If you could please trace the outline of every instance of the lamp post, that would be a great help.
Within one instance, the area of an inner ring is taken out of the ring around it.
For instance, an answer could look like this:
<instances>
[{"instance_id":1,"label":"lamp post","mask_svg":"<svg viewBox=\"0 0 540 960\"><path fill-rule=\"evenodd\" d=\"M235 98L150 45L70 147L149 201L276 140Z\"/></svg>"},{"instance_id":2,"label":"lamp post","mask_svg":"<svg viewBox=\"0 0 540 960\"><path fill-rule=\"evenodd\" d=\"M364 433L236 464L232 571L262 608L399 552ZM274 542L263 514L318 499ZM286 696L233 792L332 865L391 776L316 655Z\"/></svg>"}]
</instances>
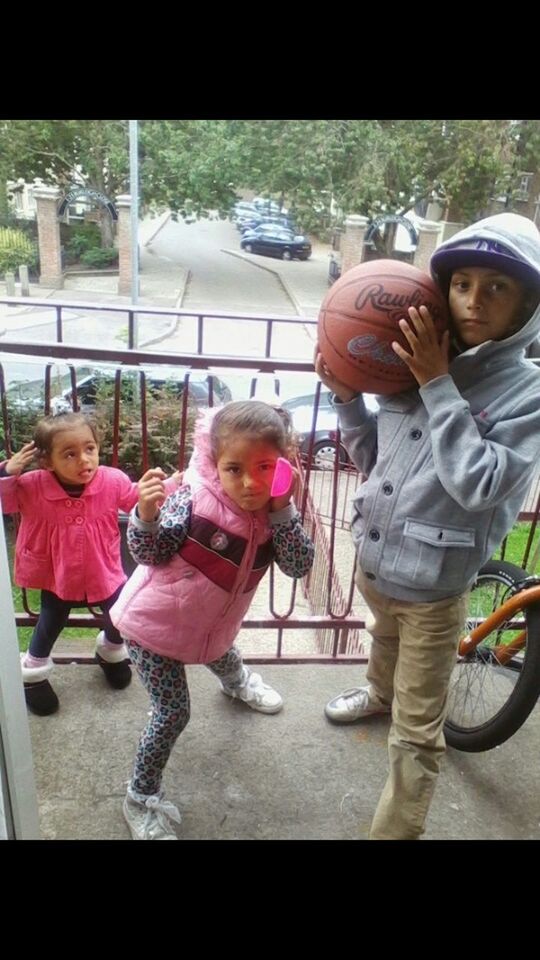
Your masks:
<instances>
[{"instance_id":1,"label":"lamp post","mask_svg":"<svg viewBox=\"0 0 540 960\"><path fill-rule=\"evenodd\" d=\"M138 228L139 210L138 163L138 120L129 120L129 146L130 168L131 220L131 300L134 305L138 302L139 288ZM138 348L138 316L134 315L134 348Z\"/></svg>"}]
</instances>

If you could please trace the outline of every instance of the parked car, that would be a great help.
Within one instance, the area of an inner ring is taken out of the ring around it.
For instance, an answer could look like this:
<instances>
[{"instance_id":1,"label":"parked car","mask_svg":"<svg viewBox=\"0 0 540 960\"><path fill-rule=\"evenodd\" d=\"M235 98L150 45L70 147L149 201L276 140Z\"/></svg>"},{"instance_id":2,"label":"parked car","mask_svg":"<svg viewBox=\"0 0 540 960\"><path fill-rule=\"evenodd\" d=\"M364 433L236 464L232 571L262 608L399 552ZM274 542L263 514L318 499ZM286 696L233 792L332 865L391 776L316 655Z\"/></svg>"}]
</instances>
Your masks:
<instances>
[{"instance_id":1,"label":"parked car","mask_svg":"<svg viewBox=\"0 0 540 960\"><path fill-rule=\"evenodd\" d=\"M285 260L297 259L306 260L311 256L312 248L308 239L302 235L296 235L291 231L279 226L275 226L271 224L263 224L247 232L242 237L240 244L241 248L249 253L257 253L269 256L279 257Z\"/></svg>"},{"instance_id":2,"label":"parked car","mask_svg":"<svg viewBox=\"0 0 540 960\"><path fill-rule=\"evenodd\" d=\"M143 370L146 375L146 387L151 393L168 387L180 399L185 387L185 375L189 372L188 390L197 406L204 407L209 405L209 375L201 371L190 371L179 368L167 368L156 371L156 368L142 368L122 368L122 398L127 400L132 397L135 385L138 381L138 371ZM107 367L97 367L77 381L77 398L80 409L89 412L95 407L98 389L101 384L114 384L115 368ZM213 405L220 405L232 399L230 388L218 377L212 374ZM51 398L51 411L55 414L72 409L72 388L68 388L58 395Z\"/></svg>"},{"instance_id":3,"label":"parked car","mask_svg":"<svg viewBox=\"0 0 540 960\"><path fill-rule=\"evenodd\" d=\"M260 212L255 207L246 205L247 206L233 210L230 219L236 226L240 230L243 224L252 220L255 218L260 216Z\"/></svg>"},{"instance_id":4,"label":"parked car","mask_svg":"<svg viewBox=\"0 0 540 960\"><path fill-rule=\"evenodd\" d=\"M281 227L288 230L296 235L299 233L293 221L287 216L283 214L257 214L250 218L242 218L242 222L237 222L237 229L243 234L248 230L252 230L262 225L272 225Z\"/></svg>"},{"instance_id":5,"label":"parked car","mask_svg":"<svg viewBox=\"0 0 540 960\"><path fill-rule=\"evenodd\" d=\"M318 469L333 469L337 451L339 458L340 468L352 465L347 453L343 445L337 441L338 418L330 400L331 394L325 390L321 390L315 426L312 454L312 466ZM289 399L282 402L282 407L288 411L291 416L295 432L299 440L300 454L306 459L309 454L313 416L316 398L314 393ZM368 408L375 411L379 408L375 398L369 395L364 395L364 399Z\"/></svg>"},{"instance_id":6,"label":"parked car","mask_svg":"<svg viewBox=\"0 0 540 960\"><path fill-rule=\"evenodd\" d=\"M232 208L230 216L232 218L245 212L252 212L257 209L251 201L236 201Z\"/></svg>"},{"instance_id":7,"label":"parked car","mask_svg":"<svg viewBox=\"0 0 540 960\"><path fill-rule=\"evenodd\" d=\"M287 209L280 207L279 203L268 198L260 197L255 197L252 202L254 207L262 212L269 214L280 213L287 214Z\"/></svg>"}]
</instances>

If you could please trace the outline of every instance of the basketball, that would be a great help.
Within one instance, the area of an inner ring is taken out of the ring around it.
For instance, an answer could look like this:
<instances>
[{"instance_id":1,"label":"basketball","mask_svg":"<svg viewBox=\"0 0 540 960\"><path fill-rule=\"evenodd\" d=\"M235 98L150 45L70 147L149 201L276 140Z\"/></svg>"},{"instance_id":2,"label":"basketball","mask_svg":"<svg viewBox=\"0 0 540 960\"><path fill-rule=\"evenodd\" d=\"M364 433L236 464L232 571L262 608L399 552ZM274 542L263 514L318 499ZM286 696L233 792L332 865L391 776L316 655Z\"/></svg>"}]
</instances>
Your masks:
<instances>
[{"instance_id":1,"label":"basketball","mask_svg":"<svg viewBox=\"0 0 540 960\"><path fill-rule=\"evenodd\" d=\"M402 318L408 319L407 308L426 306L433 320L440 340L448 322L448 312L445 298L434 280L426 273L407 263L389 259L380 259L362 263L348 270L329 290L321 306L318 321L318 336L320 352L334 375L354 391L388 395L417 386L417 381L405 363L392 349L391 342L396 340L410 353L410 347L397 322Z\"/></svg>"}]
</instances>

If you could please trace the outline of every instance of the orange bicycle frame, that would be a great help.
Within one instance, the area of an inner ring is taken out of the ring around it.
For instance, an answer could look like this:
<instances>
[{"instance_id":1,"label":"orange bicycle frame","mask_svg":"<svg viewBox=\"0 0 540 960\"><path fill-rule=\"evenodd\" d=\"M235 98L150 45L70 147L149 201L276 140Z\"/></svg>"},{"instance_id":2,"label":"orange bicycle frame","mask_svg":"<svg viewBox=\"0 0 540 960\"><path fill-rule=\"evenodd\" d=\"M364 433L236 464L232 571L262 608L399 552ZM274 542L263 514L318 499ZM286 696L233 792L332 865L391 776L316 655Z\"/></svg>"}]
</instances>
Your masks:
<instances>
[{"instance_id":1,"label":"orange bicycle frame","mask_svg":"<svg viewBox=\"0 0 540 960\"><path fill-rule=\"evenodd\" d=\"M458 656L466 656L499 625L512 617L515 613L540 600L540 585L535 585L520 591L508 599L467 635L461 639L458 648ZM502 644L492 648L492 652L502 666L506 663L521 649L526 645L526 631L522 630L509 644Z\"/></svg>"}]
</instances>

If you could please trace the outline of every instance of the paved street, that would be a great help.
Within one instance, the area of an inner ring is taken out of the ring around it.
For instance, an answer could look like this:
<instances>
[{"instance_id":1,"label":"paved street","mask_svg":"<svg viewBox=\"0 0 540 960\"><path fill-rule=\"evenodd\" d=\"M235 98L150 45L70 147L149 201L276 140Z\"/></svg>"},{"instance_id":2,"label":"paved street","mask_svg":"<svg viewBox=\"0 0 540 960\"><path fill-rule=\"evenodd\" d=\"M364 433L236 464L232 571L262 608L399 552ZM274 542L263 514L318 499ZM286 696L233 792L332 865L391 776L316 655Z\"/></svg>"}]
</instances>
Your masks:
<instances>
[{"instance_id":1,"label":"paved street","mask_svg":"<svg viewBox=\"0 0 540 960\"><path fill-rule=\"evenodd\" d=\"M264 314L294 318L294 323L275 326L272 356L288 359L311 360L316 330L303 322L304 317L316 318L319 305L327 289L328 249L315 245L312 260L284 262L273 258L245 254L240 250L238 233L230 221L206 220L190 225L164 217L143 221L140 233L141 265L139 305L238 313L250 316ZM117 296L117 277L104 275L93 277L67 275L63 289L53 291L32 285L31 296L71 304L63 315L65 343L96 345L118 349L127 346L127 297ZM206 353L232 357L238 355L256 358L264 354L266 326L241 320L209 319L205 321L204 349ZM196 317L164 318L146 314L142 309L138 316L138 343L167 352L196 353L197 336ZM54 342L56 338L56 310L43 305L32 308L23 299L20 306L0 305L0 327L6 340ZM43 361L18 360L7 356L2 358L7 381L42 378ZM280 392L283 397L311 392L315 377L301 375L282 379ZM233 396L245 396L251 387L251 376L243 373L231 377ZM119 313L109 313L84 307L88 304L118 304ZM274 394L273 378L262 378L264 396ZM80 308L70 306L75 302L81 304ZM0 296L5 287L0 283Z\"/></svg>"}]
</instances>

